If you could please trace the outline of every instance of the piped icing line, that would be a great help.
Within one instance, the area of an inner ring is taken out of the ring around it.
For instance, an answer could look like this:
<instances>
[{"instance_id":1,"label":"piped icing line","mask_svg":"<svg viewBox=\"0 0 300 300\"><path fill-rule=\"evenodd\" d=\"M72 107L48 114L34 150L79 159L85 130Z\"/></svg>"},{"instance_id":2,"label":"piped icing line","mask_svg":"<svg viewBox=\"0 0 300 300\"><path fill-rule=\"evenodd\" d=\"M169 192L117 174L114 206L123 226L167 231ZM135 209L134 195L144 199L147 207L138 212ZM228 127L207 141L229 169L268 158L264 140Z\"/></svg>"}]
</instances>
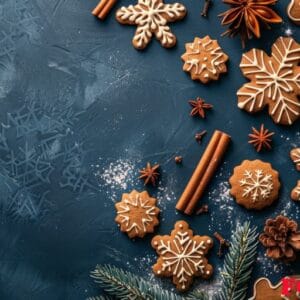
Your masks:
<instances>
[{"instance_id":1,"label":"piped icing line","mask_svg":"<svg viewBox=\"0 0 300 300\"><path fill-rule=\"evenodd\" d=\"M291 1L288 6L287 11L287 13L290 19L295 22L298 23L296 22L300 22L300 13L299 16L298 18L293 15L292 11L294 7L294 5L297 5L296 1L298 0L291 0ZM298 1L298 6L300 6L300 4L299 0ZM298 8L299 9L300 11L300 8Z\"/></svg>"},{"instance_id":2,"label":"piped icing line","mask_svg":"<svg viewBox=\"0 0 300 300\"><path fill-rule=\"evenodd\" d=\"M244 85L236 94L239 98L238 107L242 109L247 109L250 113L258 109L262 109L265 105L270 104L268 101L272 101L276 103L270 112L275 122L280 123L285 116L289 125L292 124L294 120L300 116L300 103L297 97L300 89L300 73L295 71L296 65L300 60L300 47L292 48L295 43L293 39L289 40L287 46L282 37L280 37L273 46L272 57L266 56L263 51L254 48L244 55L240 67L247 78L254 80ZM277 42L283 49L278 48ZM275 67L275 62L279 65Z\"/></svg>"},{"instance_id":3,"label":"piped icing line","mask_svg":"<svg viewBox=\"0 0 300 300\"><path fill-rule=\"evenodd\" d=\"M270 194L273 189L273 179L271 174L266 174L261 170L254 170L254 172L247 170L245 170L244 176L240 181L240 187L244 187L242 196L244 197L248 197L250 196L253 201L254 202L258 201L260 198L265 199L269 198Z\"/></svg>"}]
</instances>

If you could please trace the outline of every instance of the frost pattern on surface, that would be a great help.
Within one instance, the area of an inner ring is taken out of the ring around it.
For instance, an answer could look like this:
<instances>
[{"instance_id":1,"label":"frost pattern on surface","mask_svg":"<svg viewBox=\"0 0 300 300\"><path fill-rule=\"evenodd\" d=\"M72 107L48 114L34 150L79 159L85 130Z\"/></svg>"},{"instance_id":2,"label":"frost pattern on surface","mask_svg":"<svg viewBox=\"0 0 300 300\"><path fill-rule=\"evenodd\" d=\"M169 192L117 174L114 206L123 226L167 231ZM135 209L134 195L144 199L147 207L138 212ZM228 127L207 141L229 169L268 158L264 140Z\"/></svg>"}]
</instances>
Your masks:
<instances>
[{"instance_id":1,"label":"frost pattern on surface","mask_svg":"<svg viewBox=\"0 0 300 300\"><path fill-rule=\"evenodd\" d=\"M247 197L250 196L255 203L260 198L265 199L269 197L271 192L273 189L273 182L272 175L270 174L266 174L261 170L255 170L254 173L252 171L246 170L244 174L244 178L240 180L240 186L244 187L243 192L243 197Z\"/></svg>"}]
</instances>

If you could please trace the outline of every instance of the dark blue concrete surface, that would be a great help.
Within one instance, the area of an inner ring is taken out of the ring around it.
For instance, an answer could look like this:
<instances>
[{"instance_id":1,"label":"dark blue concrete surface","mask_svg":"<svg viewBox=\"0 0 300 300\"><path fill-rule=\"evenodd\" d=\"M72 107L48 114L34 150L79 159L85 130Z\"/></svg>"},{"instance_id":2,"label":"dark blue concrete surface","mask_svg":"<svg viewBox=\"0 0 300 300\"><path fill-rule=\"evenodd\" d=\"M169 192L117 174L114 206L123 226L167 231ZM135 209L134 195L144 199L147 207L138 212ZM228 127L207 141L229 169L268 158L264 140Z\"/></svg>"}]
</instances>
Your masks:
<instances>
[{"instance_id":1,"label":"dark blue concrete surface","mask_svg":"<svg viewBox=\"0 0 300 300\"><path fill-rule=\"evenodd\" d=\"M0 299L11 300L84 299L101 293L89 277L89 273L97 263L111 263L138 274L169 289L173 288L169 280L156 280L151 273L151 267L156 257L150 245L151 235L142 240L131 241L119 231L114 221L114 201L119 200L123 192L143 188L142 182L137 179L138 171L147 161L161 163L162 176L158 189L148 189L151 194L158 197L162 213L158 233L169 234L175 221L182 218L188 221L196 233L211 234L218 229L228 240L237 222L249 220L261 230L265 220L281 212L299 221L300 207L289 199L289 193L299 177L288 155L291 148L300 144L299 121L289 128L275 125L266 112L252 116L237 108L236 90L245 82L238 67L243 51L239 39L221 38L223 30L217 15L227 7L216 0L207 20L200 17L203 1L183 1L188 10L188 16L182 21L171 26L178 39L177 47L168 50L161 47L157 41L153 41L145 51L139 52L132 47L131 40L135 30L134 26L122 26L115 21L113 14L103 23L89 14L98 1L44 0L0 0L0 153L0 197L1 201L0 252ZM238 206L228 195L228 179L234 166L243 160L257 158L271 162L281 175L282 189L278 203L270 208L259 213L246 211ZM187 217L176 213L174 207L214 129L224 130L234 138L223 164L202 201L209 204L211 214L203 216ZM184 51L184 44L207 34L217 39L230 58L228 73L217 82L205 86L192 80L182 70L181 55ZM260 40L250 42L247 47L259 47L269 52L273 42L290 28L294 37L299 40L299 29L288 21L285 12L286 1L281 0L275 8L284 17L284 23L264 32ZM261 246L253 279L266 275L275 282L284 275L300 272L299 261L287 266L264 258ZM268 153L257 154L247 143L247 136L252 126L258 127L262 122L275 133L273 150ZM214 105L214 110L208 113L206 120L190 118L188 100L199 95ZM215 277L206 288L217 289L220 278L219 269L224 261L216 257L216 248L210 258L216 269ZM209 131L202 145L197 144L192 136L203 128ZM175 165L172 157L178 153L185 158L182 166ZM196 280L195 286L203 285L201 280ZM127 0L120 3L126 5L132 2Z\"/></svg>"}]
</instances>

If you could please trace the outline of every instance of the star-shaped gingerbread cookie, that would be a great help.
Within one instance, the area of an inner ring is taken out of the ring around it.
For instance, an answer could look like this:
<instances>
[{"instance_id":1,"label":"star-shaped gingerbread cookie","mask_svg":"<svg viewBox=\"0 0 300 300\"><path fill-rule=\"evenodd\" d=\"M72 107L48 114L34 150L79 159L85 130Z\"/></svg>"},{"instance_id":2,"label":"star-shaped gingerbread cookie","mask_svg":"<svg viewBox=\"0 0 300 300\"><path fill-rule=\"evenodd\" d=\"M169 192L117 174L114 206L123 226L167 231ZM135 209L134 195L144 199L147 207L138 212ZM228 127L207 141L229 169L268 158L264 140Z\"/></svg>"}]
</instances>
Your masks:
<instances>
[{"instance_id":1,"label":"star-shaped gingerbread cookie","mask_svg":"<svg viewBox=\"0 0 300 300\"><path fill-rule=\"evenodd\" d=\"M140 237L144 237L146 233L151 233L154 231L154 227L159 224L158 215L160 211L158 207L156 207L156 199L149 196L148 192L144 191L140 193L134 190L130 193L123 193L121 201L115 204L117 215L115 221L119 224L121 231L127 233L130 238Z\"/></svg>"},{"instance_id":2,"label":"star-shaped gingerbread cookie","mask_svg":"<svg viewBox=\"0 0 300 300\"><path fill-rule=\"evenodd\" d=\"M184 221L177 221L171 235L160 236L158 235L153 238L151 244L156 251L159 257L156 263L153 267L153 271L157 276L166 277L172 277L174 283L179 291L184 291L188 290L193 281L194 276L200 277L207 279L211 277L213 273L213 267L208 262L205 256L206 256L208 252L213 246L213 240L208 236L193 235L193 231L189 229L189 225Z\"/></svg>"},{"instance_id":3,"label":"star-shaped gingerbread cookie","mask_svg":"<svg viewBox=\"0 0 300 300\"><path fill-rule=\"evenodd\" d=\"M170 27L166 24L169 22L173 22L182 19L186 14L186 9L181 3L168 4L164 4L162 0L138 0L138 2L135 6L131 5L127 7L122 7L117 11L116 16L117 21L122 24L136 25L137 29L134 37L132 41L133 45L136 49L144 49L151 40L153 33L160 42L162 46L168 48L173 47L176 43L176 36L171 32Z\"/></svg>"}]
</instances>

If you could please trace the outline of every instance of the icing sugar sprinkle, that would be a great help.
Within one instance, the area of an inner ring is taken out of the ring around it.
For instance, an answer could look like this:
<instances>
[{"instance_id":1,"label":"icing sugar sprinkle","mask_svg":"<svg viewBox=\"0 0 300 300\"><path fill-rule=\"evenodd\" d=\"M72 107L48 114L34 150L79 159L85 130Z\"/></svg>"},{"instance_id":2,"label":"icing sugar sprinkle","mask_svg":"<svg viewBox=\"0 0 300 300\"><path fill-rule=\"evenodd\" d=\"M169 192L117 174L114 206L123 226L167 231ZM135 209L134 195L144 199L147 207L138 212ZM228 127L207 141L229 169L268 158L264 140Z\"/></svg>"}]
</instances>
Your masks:
<instances>
[{"instance_id":1,"label":"icing sugar sprinkle","mask_svg":"<svg viewBox=\"0 0 300 300\"><path fill-rule=\"evenodd\" d=\"M135 163L130 160L117 159L116 161L111 162L106 166L101 163L97 164L92 166L95 170L94 174L99 180L100 187L101 186L109 187L110 190L106 192L110 195L114 203L123 191L132 186L136 180L136 168Z\"/></svg>"}]
</instances>

